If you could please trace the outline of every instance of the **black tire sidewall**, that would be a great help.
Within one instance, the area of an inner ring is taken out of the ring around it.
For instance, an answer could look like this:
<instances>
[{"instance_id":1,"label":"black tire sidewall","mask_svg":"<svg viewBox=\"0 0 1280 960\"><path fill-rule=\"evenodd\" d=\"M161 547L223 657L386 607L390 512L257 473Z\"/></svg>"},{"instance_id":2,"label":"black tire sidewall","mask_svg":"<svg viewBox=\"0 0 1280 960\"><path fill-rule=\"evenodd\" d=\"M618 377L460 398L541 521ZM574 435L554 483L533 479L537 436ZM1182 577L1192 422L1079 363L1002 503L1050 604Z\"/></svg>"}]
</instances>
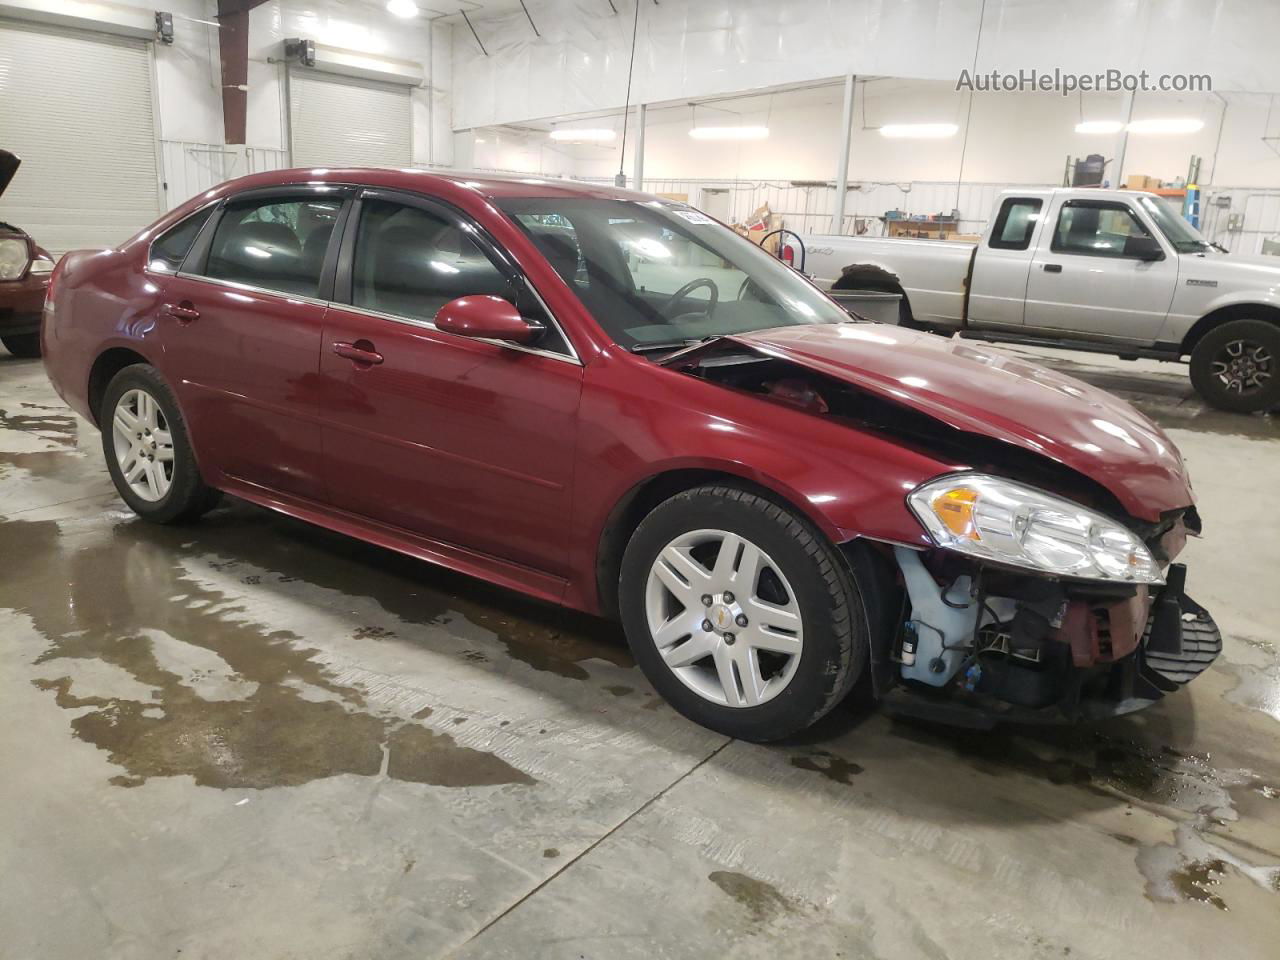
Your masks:
<instances>
[{"instance_id":1,"label":"black tire sidewall","mask_svg":"<svg viewBox=\"0 0 1280 960\"><path fill-rule=\"evenodd\" d=\"M157 523L168 523L190 518L203 511L212 499L200 476L180 408L168 385L153 367L143 364L136 364L125 368L115 375L106 388L98 415L104 455L109 473L120 496L137 515ZM144 501L132 491L121 472L114 448L113 429L113 415L120 396L132 389L143 389L155 400L164 416L173 442L174 456L174 478L169 490L159 501Z\"/></svg>"},{"instance_id":2,"label":"black tire sidewall","mask_svg":"<svg viewBox=\"0 0 1280 960\"><path fill-rule=\"evenodd\" d=\"M1269 384L1256 394L1242 395L1228 391L1212 373L1213 360L1224 346L1234 340L1252 341L1266 347L1272 355L1273 367L1280 366L1280 327L1266 321L1246 319L1231 321L1208 332L1200 341L1192 353L1190 361L1190 376L1194 387L1204 400L1216 408L1234 412L1249 413L1271 409L1280 404L1280 369L1274 369Z\"/></svg>"},{"instance_id":3,"label":"black tire sidewall","mask_svg":"<svg viewBox=\"0 0 1280 960\"><path fill-rule=\"evenodd\" d=\"M27 359L32 359L40 357L41 353L40 336L38 332L23 334L13 334L0 336L0 341L8 352L16 358Z\"/></svg>"},{"instance_id":4,"label":"black tire sidewall","mask_svg":"<svg viewBox=\"0 0 1280 960\"><path fill-rule=\"evenodd\" d=\"M749 492L732 488L707 487L677 495L654 509L634 533L624 555L619 582L619 610L633 655L657 691L679 712L692 721L729 736L757 742L775 740L794 734L813 724L845 696L863 671L867 658L868 641L861 599L846 563L816 529L792 511ZM648 573L657 554L681 533L699 529L718 529L737 533L755 543L780 567L796 596L803 620L804 642L797 671L785 690L758 707L735 708L712 703L691 690L667 667L652 640L644 607Z\"/></svg>"}]
</instances>

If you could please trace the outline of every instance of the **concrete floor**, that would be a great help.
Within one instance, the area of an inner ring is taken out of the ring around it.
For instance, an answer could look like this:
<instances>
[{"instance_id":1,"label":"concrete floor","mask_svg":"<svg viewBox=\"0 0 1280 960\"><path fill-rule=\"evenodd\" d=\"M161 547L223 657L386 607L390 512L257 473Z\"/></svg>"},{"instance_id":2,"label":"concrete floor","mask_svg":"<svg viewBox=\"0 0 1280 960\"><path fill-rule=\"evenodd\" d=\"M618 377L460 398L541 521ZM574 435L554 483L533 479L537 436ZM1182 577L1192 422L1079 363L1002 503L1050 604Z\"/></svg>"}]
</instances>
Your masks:
<instances>
[{"instance_id":1,"label":"concrete floor","mask_svg":"<svg viewBox=\"0 0 1280 960\"><path fill-rule=\"evenodd\" d=\"M1270 497L1280 486L1280 425L1203 410L1178 368L1059 354L1051 362L1131 398L1170 430L1194 472L1207 534L1188 548L1190 593L1214 612L1227 637L1224 657L1189 689L1140 716L1079 730L978 735L919 726L843 707L801 742L765 748L726 740L685 722L657 699L631 661L619 631L232 501L190 528L162 529L137 521L112 494L94 429L70 416L46 383L39 363L0 358L0 956L7 958L527 958L726 957L967 958L1269 958L1280 954L1280 588L1280 518Z\"/></svg>"}]
</instances>

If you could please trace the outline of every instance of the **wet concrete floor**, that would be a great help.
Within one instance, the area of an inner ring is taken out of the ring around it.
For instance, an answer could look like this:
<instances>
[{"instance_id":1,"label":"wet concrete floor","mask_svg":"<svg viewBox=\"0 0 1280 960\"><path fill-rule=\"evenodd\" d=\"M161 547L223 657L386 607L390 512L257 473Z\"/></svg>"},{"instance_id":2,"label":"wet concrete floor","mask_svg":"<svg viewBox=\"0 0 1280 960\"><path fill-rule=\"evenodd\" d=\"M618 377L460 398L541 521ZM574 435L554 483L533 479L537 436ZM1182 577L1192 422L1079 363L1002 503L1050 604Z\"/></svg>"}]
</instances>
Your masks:
<instances>
[{"instance_id":1,"label":"wet concrete floor","mask_svg":"<svg viewBox=\"0 0 1280 960\"><path fill-rule=\"evenodd\" d=\"M1167 427L1191 464L1207 531L1188 547L1189 592L1214 612L1227 637L1224 657L1190 688L1140 716L1072 730L979 734L907 723L847 705L798 742L767 747L732 742L687 723L660 702L633 664L618 630L230 500L195 526L162 529L137 521L111 492L95 431L60 404L37 363L0 356L0 958L644 957L1055 958L1280 957L1280 592L1280 524L1267 495L1280 487L1280 422L1206 411L1192 395L1182 368L1047 352L1039 358L1127 397Z\"/></svg>"}]
</instances>

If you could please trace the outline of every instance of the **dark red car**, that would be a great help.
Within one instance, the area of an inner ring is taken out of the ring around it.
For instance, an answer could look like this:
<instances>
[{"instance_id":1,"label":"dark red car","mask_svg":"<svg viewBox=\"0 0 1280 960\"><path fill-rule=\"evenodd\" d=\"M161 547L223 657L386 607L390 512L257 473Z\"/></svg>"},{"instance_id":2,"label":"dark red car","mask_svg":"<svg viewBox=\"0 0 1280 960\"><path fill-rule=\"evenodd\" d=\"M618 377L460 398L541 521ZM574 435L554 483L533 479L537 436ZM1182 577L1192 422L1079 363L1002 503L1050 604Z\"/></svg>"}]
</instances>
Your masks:
<instances>
[{"instance_id":1,"label":"dark red car","mask_svg":"<svg viewBox=\"0 0 1280 960\"><path fill-rule=\"evenodd\" d=\"M39 327L45 293L54 267L53 257L19 227L0 221L0 342L14 356L24 358L39 356L40 344ZM13 154L0 149L0 196L4 193L20 165L20 160Z\"/></svg>"},{"instance_id":2,"label":"dark red car","mask_svg":"<svg viewBox=\"0 0 1280 960\"><path fill-rule=\"evenodd\" d=\"M1111 715L1143 707L1202 672L1221 649L1214 621L1183 593L1183 567L1171 562L1199 523L1182 458L1164 433L1125 403L1075 380L971 344L853 319L796 272L691 207L636 193L554 181L375 170L289 170L239 179L193 199L114 251L67 254L55 272L43 324L47 372L67 403L101 427L108 466L121 495L140 516L163 523L192 519L211 506L218 491L569 607L621 619L636 657L654 686L690 719L754 741L783 737L813 723L856 686L901 709L972 723Z\"/></svg>"}]
</instances>

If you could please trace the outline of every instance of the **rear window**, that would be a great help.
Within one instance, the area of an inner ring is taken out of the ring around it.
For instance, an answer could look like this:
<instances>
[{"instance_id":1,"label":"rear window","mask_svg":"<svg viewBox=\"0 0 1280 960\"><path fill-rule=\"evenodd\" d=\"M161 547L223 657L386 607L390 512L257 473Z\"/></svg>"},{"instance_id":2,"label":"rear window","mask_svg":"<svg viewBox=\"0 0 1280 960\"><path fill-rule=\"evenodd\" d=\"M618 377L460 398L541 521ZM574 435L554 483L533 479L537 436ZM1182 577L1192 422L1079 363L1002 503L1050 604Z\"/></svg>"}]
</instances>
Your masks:
<instances>
[{"instance_id":1,"label":"rear window","mask_svg":"<svg viewBox=\"0 0 1280 960\"><path fill-rule=\"evenodd\" d=\"M998 249L1027 250L1042 207L1042 200L1033 198L1009 198L1004 201L997 216L989 242L989 247Z\"/></svg>"},{"instance_id":2,"label":"rear window","mask_svg":"<svg viewBox=\"0 0 1280 960\"><path fill-rule=\"evenodd\" d=\"M149 268L159 272L176 273L192 246L200 230L211 215L216 205L210 205L181 221L156 239L151 246Z\"/></svg>"}]
</instances>

